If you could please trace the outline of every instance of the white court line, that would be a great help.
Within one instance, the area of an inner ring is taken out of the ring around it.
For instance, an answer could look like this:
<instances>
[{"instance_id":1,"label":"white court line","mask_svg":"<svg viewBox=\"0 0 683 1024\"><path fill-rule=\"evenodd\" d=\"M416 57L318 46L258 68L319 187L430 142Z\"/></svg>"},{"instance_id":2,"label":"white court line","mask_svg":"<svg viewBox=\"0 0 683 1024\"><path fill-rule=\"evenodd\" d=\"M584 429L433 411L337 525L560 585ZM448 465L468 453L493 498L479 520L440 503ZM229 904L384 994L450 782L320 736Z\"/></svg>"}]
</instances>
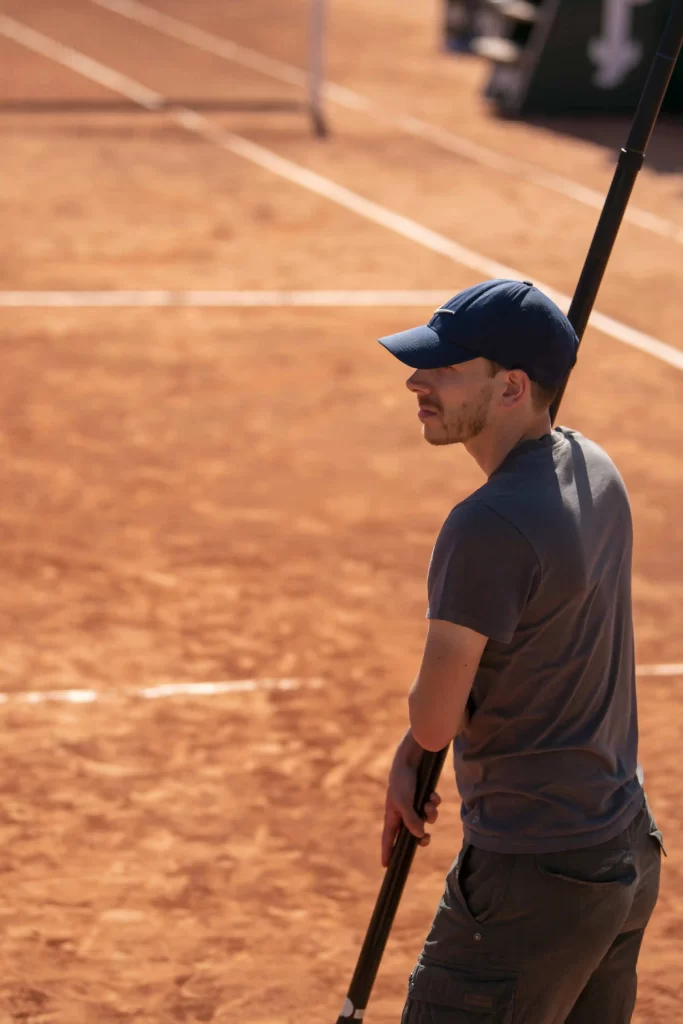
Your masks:
<instances>
[{"instance_id":1,"label":"white court line","mask_svg":"<svg viewBox=\"0 0 683 1024\"><path fill-rule=\"evenodd\" d=\"M643 665L636 668L636 676L683 676L683 663Z\"/></svg>"},{"instance_id":2,"label":"white court line","mask_svg":"<svg viewBox=\"0 0 683 1024\"><path fill-rule=\"evenodd\" d=\"M378 122L398 128L405 133L428 141L440 148L504 174L525 180L597 210L602 210L605 198L604 194L556 173L544 170L530 163L492 150L438 126L411 116L394 115L363 95L328 81L323 87L323 98L348 109L370 115ZM308 76L303 69L269 57L134 0L91 0L95 4L199 49L291 85L306 87ZM667 219L630 205L623 220L683 245L683 227Z\"/></svg>"},{"instance_id":3,"label":"white court line","mask_svg":"<svg viewBox=\"0 0 683 1024\"><path fill-rule=\"evenodd\" d=\"M131 100L149 110L156 110L163 106L164 100L160 95L120 73L87 56L57 42L13 19L0 14L0 31L8 38L46 57L57 61L68 68L113 91L124 95Z\"/></svg>"},{"instance_id":4,"label":"white court line","mask_svg":"<svg viewBox=\"0 0 683 1024\"><path fill-rule=\"evenodd\" d=\"M145 699L161 699L177 696L188 696L195 697L258 692L287 692L302 689L321 689L324 681L316 677L306 679L294 678L271 678L208 682L165 683L143 688L104 692L92 689L70 689L46 691L25 691L0 693L0 704L27 704L32 705L55 702L77 704L87 704L99 701L136 698Z\"/></svg>"},{"instance_id":5,"label":"white court line","mask_svg":"<svg viewBox=\"0 0 683 1024\"><path fill-rule=\"evenodd\" d=\"M26 308L143 307L353 307L436 307L451 294L445 289L437 290L335 290L267 291L125 290L97 291L0 291L0 307Z\"/></svg>"},{"instance_id":6,"label":"white court line","mask_svg":"<svg viewBox=\"0 0 683 1024\"><path fill-rule=\"evenodd\" d=\"M164 683L142 688L117 690L104 692L92 689L71 689L44 691L21 691L0 693L0 704L18 704L67 703L81 705L104 701L131 699L163 699L176 696L203 697L261 692L288 692L304 689L322 689L326 682L320 677L305 678L270 678L207 682ZM683 676L683 664L642 665L636 668L636 676Z\"/></svg>"},{"instance_id":7,"label":"white court line","mask_svg":"<svg viewBox=\"0 0 683 1024\"><path fill-rule=\"evenodd\" d=\"M276 678L252 679L216 682L167 683L137 690L134 695L147 699L159 699L178 695L197 696L207 696L264 691L291 691L305 688L318 689L323 686L323 680L315 677L308 679L286 678Z\"/></svg>"},{"instance_id":8,"label":"white court line","mask_svg":"<svg viewBox=\"0 0 683 1024\"><path fill-rule=\"evenodd\" d=\"M219 146L232 154L319 195L364 218L478 273L490 278L526 279L529 275L481 255L440 234L357 193L240 136L224 131L206 117L185 107L178 107L168 111L168 116L188 130ZM595 328L619 341L645 352L683 371L683 351L621 323L603 314L594 312L589 321ZM68 67L78 68L80 74L91 78L88 66L72 59L67 64L64 54L65 49L77 59L84 55L53 42L50 38L25 27L15 20L0 15L0 33L7 34L7 23L12 25L12 38ZM570 304L570 298L535 279L536 285L567 312ZM146 90L156 104L163 104L164 98L159 94Z\"/></svg>"}]
</instances>

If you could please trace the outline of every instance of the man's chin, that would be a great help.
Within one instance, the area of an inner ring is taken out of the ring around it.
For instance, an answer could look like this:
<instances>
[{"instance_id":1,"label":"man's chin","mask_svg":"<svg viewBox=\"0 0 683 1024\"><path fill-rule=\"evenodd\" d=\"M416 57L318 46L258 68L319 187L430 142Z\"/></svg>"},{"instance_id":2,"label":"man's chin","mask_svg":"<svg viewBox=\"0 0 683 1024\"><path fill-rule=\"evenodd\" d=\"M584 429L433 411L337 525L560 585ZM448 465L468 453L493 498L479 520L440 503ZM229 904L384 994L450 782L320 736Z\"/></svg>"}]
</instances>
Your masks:
<instances>
[{"instance_id":1,"label":"man's chin","mask_svg":"<svg viewBox=\"0 0 683 1024\"><path fill-rule=\"evenodd\" d=\"M449 438L444 432L436 433L431 433L425 426L423 429L423 437L426 442L432 446L443 446L458 443L458 440Z\"/></svg>"}]
</instances>

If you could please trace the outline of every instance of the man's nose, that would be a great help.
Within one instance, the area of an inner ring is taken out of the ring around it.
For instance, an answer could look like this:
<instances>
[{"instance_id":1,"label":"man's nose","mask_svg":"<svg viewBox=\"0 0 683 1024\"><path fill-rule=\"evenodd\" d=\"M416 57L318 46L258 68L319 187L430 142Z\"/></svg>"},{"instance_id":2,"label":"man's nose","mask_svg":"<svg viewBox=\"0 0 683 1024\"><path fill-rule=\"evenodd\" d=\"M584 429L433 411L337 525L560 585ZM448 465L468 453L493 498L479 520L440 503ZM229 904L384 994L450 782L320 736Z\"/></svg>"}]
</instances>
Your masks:
<instances>
[{"instance_id":1,"label":"man's nose","mask_svg":"<svg viewBox=\"0 0 683 1024\"><path fill-rule=\"evenodd\" d=\"M429 388L425 380L420 377L419 371L417 371L406 380L406 385L409 390L414 393L428 393Z\"/></svg>"}]
</instances>

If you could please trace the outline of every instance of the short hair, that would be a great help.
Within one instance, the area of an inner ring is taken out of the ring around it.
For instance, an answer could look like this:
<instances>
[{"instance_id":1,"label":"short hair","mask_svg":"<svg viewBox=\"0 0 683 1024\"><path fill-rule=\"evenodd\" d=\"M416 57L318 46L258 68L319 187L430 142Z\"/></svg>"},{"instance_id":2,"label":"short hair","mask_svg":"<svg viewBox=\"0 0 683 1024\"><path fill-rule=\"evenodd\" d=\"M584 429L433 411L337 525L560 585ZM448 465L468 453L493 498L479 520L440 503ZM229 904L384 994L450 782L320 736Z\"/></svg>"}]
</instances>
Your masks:
<instances>
[{"instance_id":1,"label":"short hair","mask_svg":"<svg viewBox=\"0 0 683 1024\"><path fill-rule=\"evenodd\" d=\"M532 402L536 411L540 412L550 407L559 393L560 387L547 387L530 378ZM500 364L492 360L487 359L489 377L494 377L501 371L511 369Z\"/></svg>"}]
</instances>

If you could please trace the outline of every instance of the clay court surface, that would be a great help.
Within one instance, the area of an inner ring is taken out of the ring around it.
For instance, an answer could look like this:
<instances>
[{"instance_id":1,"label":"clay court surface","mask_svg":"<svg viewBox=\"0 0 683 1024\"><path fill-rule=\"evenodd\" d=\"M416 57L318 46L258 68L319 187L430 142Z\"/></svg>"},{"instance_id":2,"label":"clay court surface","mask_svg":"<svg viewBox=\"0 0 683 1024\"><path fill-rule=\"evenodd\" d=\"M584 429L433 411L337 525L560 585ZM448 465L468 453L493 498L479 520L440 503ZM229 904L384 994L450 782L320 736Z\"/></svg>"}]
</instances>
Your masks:
<instances>
[{"instance_id":1,"label":"clay court surface","mask_svg":"<svg viewBox=\"0 0 683 1024\"><path fill-rule=\"evenodd\" d=\"M376 336L424 321L434 307L2 308L2 680L0 1021L39 1024L163 1024L202 1021L278 1024L336 1020L382 876L379 838L386 772L406 719L405 696L418 665L424 634L426 568L435 534L449 509L483 479L463 452L425 447L402 369L375 342ZM1 261L3 290L216 289L226 290L431 289L447 296L485 276L183 128L170 113L125 109L116 93L0 35ZM204 114L212 124L566 294L572 293L598 212L575 199L414 137L388 121L330 103L331 138L317 142L303 115L248 108L302 95L295 87L182 43L85 0L1 0L0 12L162 94L185 102L222 101ZM631 493L636 531L634 594L639 665L681 664L683 370L590 328L559 419L603 443L620 467ZM330 29L329 77L396 115L409 115L603 193L613 172L614 149L544 128L498 121L479 98L486 70L478 61L439 55L437 5L377 0L335 0ZM647 792L668 846L660 900L641 954L638 1023L671 1024L680 1015L683 884L680 735L683 722L683 675L639 675L641 749ZM683 158L679 169L644 171L632 203L681 228L680 240L626 223L596 307L603 313L675 347L682 345ZM461 838L455 783L447 770L440 786L445 806L430 849L419 851L366 1018L372 1024L398 1022L406 983ZM155 7L271 57L303 66L305 5L158 0ZM165 683L245 681L226 693L143 697L138 691ZM93 690L98 700L29 702L22 693ZM679 147L681 124L662 128ZM621 142L628 126L605 126Z\"/></svg>"}]
</instances>

